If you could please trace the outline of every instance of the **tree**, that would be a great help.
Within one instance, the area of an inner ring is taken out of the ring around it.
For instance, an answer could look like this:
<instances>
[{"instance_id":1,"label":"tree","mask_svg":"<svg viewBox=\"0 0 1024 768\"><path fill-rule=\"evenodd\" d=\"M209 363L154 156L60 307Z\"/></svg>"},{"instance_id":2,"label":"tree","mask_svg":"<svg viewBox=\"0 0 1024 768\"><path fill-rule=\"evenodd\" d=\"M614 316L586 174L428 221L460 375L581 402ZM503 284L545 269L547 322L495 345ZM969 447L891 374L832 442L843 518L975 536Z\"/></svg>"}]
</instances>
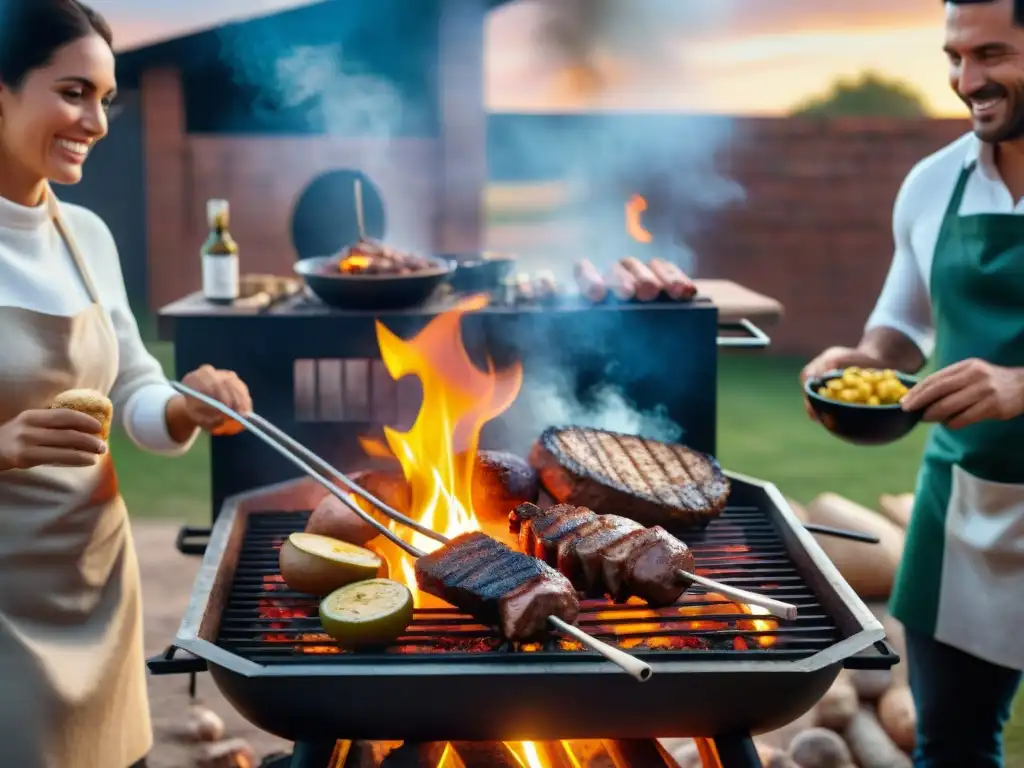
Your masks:
<instances>
[{"instance_id":1,"label":"tree","mask_svg":"<svg viewBox=\"0 0 1024 768\"><path fill-rule=\"evenodd\" d=\"M811 98L794 108L792 116L811 117L878 116L898 118L913 118L927 115L927 109L921 96L910 85L894 80L888 80L877 74L868 72L855 79L839 79L826 94Z\"/></svg>"}]
</instances>

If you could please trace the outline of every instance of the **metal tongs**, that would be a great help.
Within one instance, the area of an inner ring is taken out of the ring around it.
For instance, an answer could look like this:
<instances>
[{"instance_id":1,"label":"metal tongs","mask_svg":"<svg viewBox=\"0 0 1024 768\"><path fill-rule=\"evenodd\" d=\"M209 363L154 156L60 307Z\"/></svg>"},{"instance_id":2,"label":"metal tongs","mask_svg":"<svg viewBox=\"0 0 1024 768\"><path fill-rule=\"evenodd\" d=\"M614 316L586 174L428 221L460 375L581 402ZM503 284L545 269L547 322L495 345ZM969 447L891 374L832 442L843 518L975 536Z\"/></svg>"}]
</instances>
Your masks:
<instances>
[{"instance_id":1,"label":"metal tongs","mask_svg":"<svg viewBox=\"0 0 1024 768\"><path fill-rule=\"evenodd\" d=\"M326 489L361 519L394 544L414 558L419 558L425 554L404 540L363 510L348 495L353 493L368 502L393 521L442 544L449 543L446 537L420 524L376 498L337 469L256 413L243 415L214 399L178 382L171 381L170 385L178 392L208 405L239 424ZM650 665L615 647L589 635L579 628L550 615L547 620L556 628L607 659L640 681L646 681L653 673ZM773 615L789 620L796 619L796 606L710 580L693 573L679 571L678 577L692 582L734 601L759 606ZM332 477L346 488L346 492L328 477Z\"/></svg>"}]
</instances>

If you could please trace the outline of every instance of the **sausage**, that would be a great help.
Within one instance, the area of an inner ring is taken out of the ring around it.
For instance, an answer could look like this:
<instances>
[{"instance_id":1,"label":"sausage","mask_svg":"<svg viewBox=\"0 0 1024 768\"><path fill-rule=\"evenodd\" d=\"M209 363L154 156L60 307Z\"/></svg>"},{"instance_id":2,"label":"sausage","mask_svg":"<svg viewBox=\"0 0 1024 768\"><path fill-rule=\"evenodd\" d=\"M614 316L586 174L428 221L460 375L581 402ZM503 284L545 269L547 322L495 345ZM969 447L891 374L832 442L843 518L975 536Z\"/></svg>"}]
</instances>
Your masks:
<instances>
[{"instance_id":1,"label":"sausage","mask_svg":"<svg viewBox=\"0 0 1024 768\"><path fill-rule=\"evenodd\" d=\"M599 303L604 301L608 294L608 287L596 267L588 259L583 259L576 263L574 270L575 278L581 294L589 301L593 303Z\"/></svg>"},{"instance_id":2,"label":"sausage","mask_svg":"<svg viewBox=\"0 0 1024 768\"><path fill-rule=\"evenodd\" d=\"M644 302L652 301L658 297L664 287L649 267L634 257L626 257L619 262L635 279L636 288L635 293L637 299Z\"/></svg>"},{"instance_id":3,"label":"sausage","mask_svg":"<svg viewBox=\"0 0 1024 768\"><path fill-rule=\"evenodd\" d=\"M620 300L625 301L631 300L636 297L637 283L636 279L629 270L624 267L621 263L618 262L612 265L608 281L611 292Z\"/></svg>"},{"instance_id":4,"label":"sausage","mask_svg":"<svg viewBox=\"0 0 1024 768\"><path fill-rule=\"evenodd\" d=\"M660 259L651 259L650 268L659 278L665 286L666 292L674 301L687 300L693 298L697 292L696 286L678 266L673 263Z\"/></svg>"}]
</instances>

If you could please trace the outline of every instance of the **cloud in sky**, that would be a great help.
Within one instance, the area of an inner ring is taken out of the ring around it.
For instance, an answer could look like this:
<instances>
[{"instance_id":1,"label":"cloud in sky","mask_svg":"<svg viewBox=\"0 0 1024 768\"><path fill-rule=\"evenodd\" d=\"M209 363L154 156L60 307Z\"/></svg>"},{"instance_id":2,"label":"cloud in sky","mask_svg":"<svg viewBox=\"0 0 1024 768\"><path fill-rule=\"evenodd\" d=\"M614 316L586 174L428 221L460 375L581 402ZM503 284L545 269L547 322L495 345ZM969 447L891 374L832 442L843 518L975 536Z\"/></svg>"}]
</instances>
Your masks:
<instances>
[{"instance_id":1,"label":"cloud in sky","mask_svg":"<svg viewBox=\"0 0 1024 768\"><path fill-rule=\"evenodd\" d=\"M941 50L942 5L935 0L621 0L625 4L642 4L680 29L673 56L679 68L644 74L647 87L619 95L639 108L644 99L673 108L719 111L777 112L814 93L825 89L837 78L873 69L916 85L938 113L961 114L962 108L945 83L945 66ZM552 108L550 76L544 73L543 53L536 44L536 0L519 0L492 14L489 30L487 103L494 109ZM111 21L121 50L243 18L312 3L318 0L91 0L91 4ZM560 0L539 0L554 5Z\"/></svg>"}]
</instances>

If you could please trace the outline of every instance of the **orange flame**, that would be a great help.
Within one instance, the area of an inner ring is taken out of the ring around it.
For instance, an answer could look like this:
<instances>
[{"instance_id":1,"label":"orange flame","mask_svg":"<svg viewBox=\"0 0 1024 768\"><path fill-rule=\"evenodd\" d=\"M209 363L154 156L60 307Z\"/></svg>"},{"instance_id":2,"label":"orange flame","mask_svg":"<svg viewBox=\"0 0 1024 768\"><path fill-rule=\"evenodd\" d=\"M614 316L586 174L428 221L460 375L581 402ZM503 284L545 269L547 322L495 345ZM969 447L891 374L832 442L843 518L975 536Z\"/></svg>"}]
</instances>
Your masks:
<instances>
[{"instance_id":1,"label":"orange flame","mask_svg":"<svg viewBox=\"0 0 1024 768\"><path fill-rule=\"evenodd\" d=\"M480 295L461 300L454 308L438 316L410 340L402 340L378 321L376 327L382 362L394 381L411 374L420 380L424 396L414 423L407 433L384 427L386 446L372 440L362 440L368 455L396 457L411 490L411 508L405 512L419 523L449 538L482 528L472 505L471 483L481 430L487 422L504 412L512 404L522 385L522 367L517 363L504 370L496 372L488 359L486 372L474 366L464 346L460 323L464 314L485 308L488 297ZM402 581L413 591L417 607L445 604L417 591L412 558L390 542L380 540L379 550L388 562L391 578ZM420 551L431 553L440 546L436 541L391 522L390 529Z\"/></svg>"},{"instance_id":2,"label":"orange flame","mask_svg":"<svg viewBox=\"0 0 1024 768\"><path fill-rule=\"evenodd\" d=\"M643 212L647 210L648 204L645 198L635 193L626 204L625 209L626 232L636 241L640 243L647 244L651 243L653 238L651 233L644 228L641 220Z\"/></svg>"}]
</instances>

